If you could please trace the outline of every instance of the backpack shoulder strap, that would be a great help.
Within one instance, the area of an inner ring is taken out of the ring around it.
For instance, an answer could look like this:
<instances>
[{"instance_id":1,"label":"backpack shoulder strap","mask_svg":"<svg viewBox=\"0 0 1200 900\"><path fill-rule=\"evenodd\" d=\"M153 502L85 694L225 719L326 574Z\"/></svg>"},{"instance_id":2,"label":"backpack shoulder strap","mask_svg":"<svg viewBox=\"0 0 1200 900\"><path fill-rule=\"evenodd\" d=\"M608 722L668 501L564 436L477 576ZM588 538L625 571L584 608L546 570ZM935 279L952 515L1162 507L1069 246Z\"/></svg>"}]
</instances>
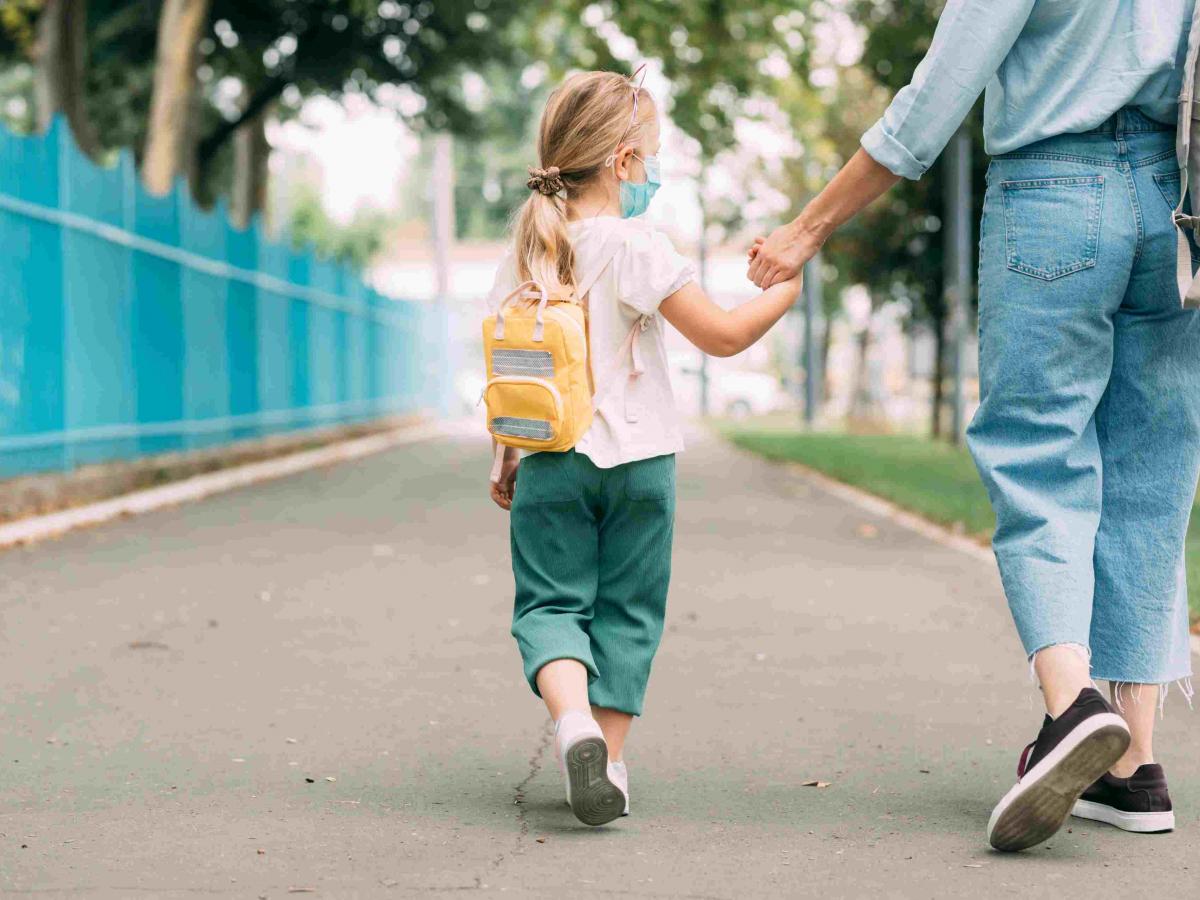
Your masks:
<instances>
[{"instance_id":1,"label":"backpack shoulder strap","mask_svg":"<svg viewBox=\"0 0 1200 900\"><path fill-rule=\"evenodd\" d=\"M586 276L577 281L575 294L578 302L582 304L592 288L604 273L612 262L620 248L620 242L613 240L605 245L600 255L600 259L594 270Z\"/></svg>"},{"instance_id":2,"label":"backpack shoulder strap","mask_svg":"<svg viewBox=\"0 0 1200 900\"><path fill-rule=\"evenodd\" d=\"M1194 278L1190 245L1185 230L1195 231L1200 221L1193 203L1190 216L1183 210L1192 190L1200 187L1190 183L1200 160L1200 150L1196 140L1200 135L1197 123L1196 105L1200 91L1200 4L1194 12L1188 35L1188 48L1185 60L1180 99L1177 138L1177 160L1180 171L1180 201L1172 215L1177 231L1177 281L1181 298L1185 307L1193 308L1200 305L1200 279Z\"/></svg>"}]
</instances>

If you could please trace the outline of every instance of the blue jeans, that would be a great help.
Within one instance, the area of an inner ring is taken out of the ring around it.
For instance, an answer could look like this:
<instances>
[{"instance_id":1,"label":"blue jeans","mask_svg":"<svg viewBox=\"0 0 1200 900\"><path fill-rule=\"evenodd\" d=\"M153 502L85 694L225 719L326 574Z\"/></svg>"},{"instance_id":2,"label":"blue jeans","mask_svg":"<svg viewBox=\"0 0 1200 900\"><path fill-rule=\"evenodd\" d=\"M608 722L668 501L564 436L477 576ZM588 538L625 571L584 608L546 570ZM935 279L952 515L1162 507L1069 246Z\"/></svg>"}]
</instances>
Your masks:
<instances>
[{"instance_id":1,"label":"blue jeans","mask_svg":"<svg viewBox=\"0 0 1200 900\"><path fill-rule=\"evenodd\" d=\"M992 160L981 228L979 307L981 405L968 431L968 442L997 515L994 552L1019 635L1029 656L1049 645L1072 643L1090 649L1095 679L1162 684L1191 675L1184 544L1200 466L1200 317L1182 309L1175 281L1176 237L1170 216L1180 192L1173 130L1127 108L1092 132L1054 137Z\"/></svg>"}]
</instances>

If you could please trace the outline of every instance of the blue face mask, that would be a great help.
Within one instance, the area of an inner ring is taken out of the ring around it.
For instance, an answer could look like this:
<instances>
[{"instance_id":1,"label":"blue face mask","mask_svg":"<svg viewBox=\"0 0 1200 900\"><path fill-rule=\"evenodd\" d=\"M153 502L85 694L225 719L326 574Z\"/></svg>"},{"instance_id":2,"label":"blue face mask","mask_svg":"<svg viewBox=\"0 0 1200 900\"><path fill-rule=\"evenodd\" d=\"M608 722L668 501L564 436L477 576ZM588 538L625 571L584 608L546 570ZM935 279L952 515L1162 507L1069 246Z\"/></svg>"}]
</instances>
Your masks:
<instances>
[{"instance_id":1,"label":"blue face mask","mask_svg":"<svg viewBox=\"0 0 1200 900\"><path fill-rule=\"evenodd\" d=\"M646 174L646 181L639 183L620 181L619 198L622 218L629 218L639 216L645 213L651 201L661 184L659 160L656 156L649 156L642 159L638 157L643 162Z\"/></svg>"}]
</instances>

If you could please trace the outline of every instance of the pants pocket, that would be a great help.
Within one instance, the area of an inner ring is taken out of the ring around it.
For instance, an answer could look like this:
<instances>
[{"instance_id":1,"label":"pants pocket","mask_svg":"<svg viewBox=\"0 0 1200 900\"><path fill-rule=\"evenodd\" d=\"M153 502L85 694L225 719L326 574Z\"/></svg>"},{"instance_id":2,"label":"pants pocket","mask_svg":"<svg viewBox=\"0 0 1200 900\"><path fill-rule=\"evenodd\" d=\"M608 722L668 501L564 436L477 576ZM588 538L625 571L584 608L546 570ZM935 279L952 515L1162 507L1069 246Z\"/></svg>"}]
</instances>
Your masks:
<instances>
[{"instance_id":1,"label":"pants pocket","mask_svg":"<svg viewBox=\"0 0 1200 900\"><path fill-rule=\"evenodd\" d=\"M665 455L627 464L625 493L629 501L647 501L665 503L673 500L675 492L675 455Z\"/></svg>"},{"instance_id":2,"label":"pants pocket","mask_svg":"<svg viewBox=\"0 0 1200 900\"><path fill-rule=\"evenodd\" d=\"M1096 266L1104 188L1104 175L1078 177L1043 178L1000 182L1005 222L1006 261L1009 269L1047 282Z\"/></svg>"},{"instance_id":3,"label":"pants pocket","mask_svg":"<svg viewBox=\"0 0 1200 900\"><path fill-rule=\"evenodd\" d=\"M533 453L521 461L518 471L514 505L572 502L582 497L582 485L577 471L575 454L571 452L547 452Z\"/></svg>"}]
</instances>

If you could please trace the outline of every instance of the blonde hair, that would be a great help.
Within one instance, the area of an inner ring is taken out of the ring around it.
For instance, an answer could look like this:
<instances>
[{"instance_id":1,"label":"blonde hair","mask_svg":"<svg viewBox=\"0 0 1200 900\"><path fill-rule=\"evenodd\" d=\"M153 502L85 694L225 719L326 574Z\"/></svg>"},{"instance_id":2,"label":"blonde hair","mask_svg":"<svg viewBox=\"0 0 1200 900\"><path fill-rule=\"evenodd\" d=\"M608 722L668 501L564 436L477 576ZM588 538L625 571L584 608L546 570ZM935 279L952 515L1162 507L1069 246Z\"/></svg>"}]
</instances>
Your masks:
<instances>
[{"instance_id":1,"label":"blonde hair","mask_svg":"<svg viewBox=\"0 0 1200 900\"><path fill-rule=\"evenodd\" d=\"M655 115L651 95L624 76L613 72L593 71L571 75L550 96L540 122L538 144L539 168L530 168L530 196L516 213L513 226L514 256L519 281L537 280L549 294L568 295L574 288L574 255L568 232L567 200L576 198L582 189L603 171L608 160L621 144L639 146L645 125ZM637 108L637 121L632 119Z\"/></svg>"}]
</instances>

